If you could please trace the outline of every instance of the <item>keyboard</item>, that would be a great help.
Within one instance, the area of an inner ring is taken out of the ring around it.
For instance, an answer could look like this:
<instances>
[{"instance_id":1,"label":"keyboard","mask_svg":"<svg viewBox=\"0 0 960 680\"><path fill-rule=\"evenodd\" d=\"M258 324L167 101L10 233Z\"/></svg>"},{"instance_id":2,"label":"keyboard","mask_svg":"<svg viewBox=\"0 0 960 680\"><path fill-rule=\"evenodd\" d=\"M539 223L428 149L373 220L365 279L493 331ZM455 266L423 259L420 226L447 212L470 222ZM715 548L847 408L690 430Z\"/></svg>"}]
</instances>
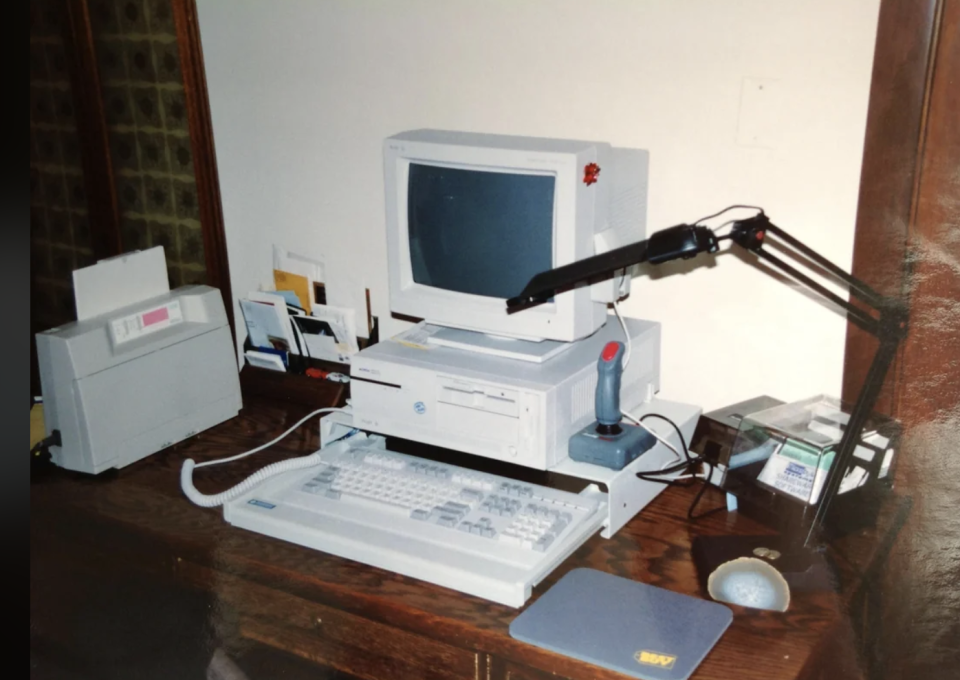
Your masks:
<instances>
[{"instance_id":1,"label":"keyboard","mask_svg":"<svg viewBox=\"0 0 960 680\"><path fill-rule=\"evenodd\" d=\"M224 506L224 520L236 526L514 607L522 607L537 584L600 528L607 516L605 496L591 485L579 495L385 450L383 438L359 436L327 446L318 452L318 466L289 472L273 478Z\"/></svg>"}]
</instances>

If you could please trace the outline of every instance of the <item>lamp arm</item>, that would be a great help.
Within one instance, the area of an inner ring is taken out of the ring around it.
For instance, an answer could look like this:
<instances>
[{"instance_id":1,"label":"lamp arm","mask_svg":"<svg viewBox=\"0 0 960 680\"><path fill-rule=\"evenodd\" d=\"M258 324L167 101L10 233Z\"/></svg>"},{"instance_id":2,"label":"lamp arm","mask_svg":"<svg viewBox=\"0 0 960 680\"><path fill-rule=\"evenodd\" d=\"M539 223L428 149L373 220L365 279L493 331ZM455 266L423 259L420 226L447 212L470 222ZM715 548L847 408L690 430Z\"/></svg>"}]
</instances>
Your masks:
<instances>
[{"instance_id":1,"label":"lamp arm","mask_svg":"<svg viewBox=\"0 0 960 680\"><path fill-rule=\"evenodd\" d=\"M650 239L631 244L559 267L541 272L533 276L519 295L507 300L507 313L512 313L543 303L560 293L579 285L591 284L611 277L617 272L631 266L646 262L657 264L675 259L689 259L702 252L714 253L719 249L718 240L711 230L705 227L682 224L656 232Z\"/></svg>"},{"instance_id":2,"label":"lamp arm","mask_svg":"<svg viewBox=\"0 0 960 680\"><path fill-rule=\"evenodd\" d=\"M543 303L560 293L580 285L587 285L611 277L617 272L634 265L643 263L658 264L678 259L690 259L701 253L716 254L721 240L730 240L740 247L751 252L841 309L849 320L876 337L895 332L906 333L895 327L906 317L901 302L881 295L865 283L845 271L777 226L762 212L754 217L734 222L730 234L718 238L709 228L698 225L681 224L656 232L647 240L638 242L537 274L531 278L520 294L506 301L507 313L512 313ZM849 289L851 295L879 314L879 319L862 307L844 299L782 259L763 248L769 234L774 235L799 254L798 259L817 265ZM897 322L891 325L890 318Z\"/></svg>"},{"instance_id":3,"label":"lamp arm","mask_svg":"<svg viewBox=\"0 0 960 680\"><path fill-rule=\"evenodd\" d=\"M854 455L863 427L873 408L901 341L907 333L908 310L902 301L883 296L774 224L761 211L757 216L734 222L729 234L718 238L709 228L698 225L681 224L655 233L649 239L534 275L518 296L507 300L507 312L512 313L547 301L560 292L608 278L626 267L646 262L657 264L677 259L689 259L701 253L716 253L721 240L729 240L749 251L840 308L851 322L879 339L879 347L854 405L824 485L823 495L804 543L807 547L816 539ZM850 294L879 315L875 316L862 307L842 298L793 266L763 248L769 234L777 237L799 255L797 259L817 265L848 288Z\"/></svg>"}]
</instances>

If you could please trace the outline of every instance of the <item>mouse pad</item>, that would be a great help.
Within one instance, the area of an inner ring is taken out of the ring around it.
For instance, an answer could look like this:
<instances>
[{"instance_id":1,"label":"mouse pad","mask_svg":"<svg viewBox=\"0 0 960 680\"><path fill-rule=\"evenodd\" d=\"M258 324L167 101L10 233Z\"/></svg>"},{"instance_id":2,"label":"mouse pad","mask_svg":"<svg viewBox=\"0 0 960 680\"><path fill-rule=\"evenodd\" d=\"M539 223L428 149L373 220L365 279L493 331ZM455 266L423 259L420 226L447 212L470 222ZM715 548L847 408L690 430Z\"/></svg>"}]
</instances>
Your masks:
<instances>
[{"instance_id":1,"label":"mouse pad","mask_svg":"<svg viewBox=\"0 0 960 680\"><path fill-rule=\"evenodd\" d=\"M511 623L509 631L512 637L539 647L644 680L686 680L706 656L731 623L733 617L731 609L719 603L708 601L590 569L581 568L570 571Z\"/></svg>"}]
</instances>

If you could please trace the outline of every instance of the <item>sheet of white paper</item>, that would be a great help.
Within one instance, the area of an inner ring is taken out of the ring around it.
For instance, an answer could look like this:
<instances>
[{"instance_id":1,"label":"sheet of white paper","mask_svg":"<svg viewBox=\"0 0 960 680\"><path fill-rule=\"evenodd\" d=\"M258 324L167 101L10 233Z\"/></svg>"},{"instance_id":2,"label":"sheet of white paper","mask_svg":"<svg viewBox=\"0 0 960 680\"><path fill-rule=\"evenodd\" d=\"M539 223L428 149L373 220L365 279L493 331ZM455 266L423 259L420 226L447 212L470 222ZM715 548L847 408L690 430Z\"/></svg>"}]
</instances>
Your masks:
<instances>
[{"instance_id":1,"label":"sheet of white paper","mask_svg":"<svg viewBox=\"0 0 960 680\"><path fill-rule=\"evenodd\" d=\"M163 246L157 246L143 251L136 251L99 261L95 264L72 272L77 316L80 321L111 312L119 308L167 293L170 289Z\"/></svg>"},{"instance_id":2,"label":"sheet of white paper","mask_svg":"<svg viewBox=\"0 0 960 680\"><path fill-rule=\"evenodd\" d=\"M248 308L265 316L259 318L259 323L268 335L281 338L287 343L290 352L294 354L301 354L294 338L284 298L278 294L255 291L249 293L246 300L240 300L241 307L247 320L247 309L243 303L256 303ZM251 336L251 342L256 343Z\"/></svg>"},{"instance_id":3,"label":"sheet of white paper","mask_svg":"<svg viewBox=\"0 0 960 680\"><path fill-rule=\"evenodd\" d=\"M240 300L239 303L244 319L246 330L251 343L255 347L271 347L268 330L276 320L272 307L269 308L262 303L245 300Z\"/></svg>"},{"instance_id":4,"label":"sheet of white paper","mask_svg":"<svg viewBox=\"0 0 960 680\"><path fill-rule=\"evenodd\" d=\"M355 312L351 309L334 307L327 305L318 305L313 308L312 316L325 321L330 325L339 342L346 346L348 353L354 353L360 350L355 331Z\"/></svg>"},{"instance_id":5,"label":"sheet of white paper","mask_svg":"<svg viewBox=\"0 0 960 680\"><path fill-rule=\"evenodd\" d=\"M427 324L422 321L414 326L392 337L391 340L414 348L428 350L435 349L438 345L429 344L429 338L439 331L440 327Z\"/></svg>"},{"instance_id":6,"label":"sheet of white paper","mask_svg":"<svg viewBox=\"0 0 960 680\"><path fill-rule=\"evenodd\" d=\"M339 351L335 337L306 333L302 334L311 358L338 362L341 354Z\"/></svg>"},{"instance_id":7,"label":"sheet of white paper","mask_svg":"<svg viewBox=\"0 0 960 680\"><path fill-rule=\"evenodd\" d=\"M283 363L282 359L276 355L252 350L245 352L245 356L250 364L257 367L281 372L285 372L286 368Z\"/></svg>"},{"instance_id":8,"label":"sheet of white paper","mask_svg":"<svg viewBox=\"0 0 960 680\"><path fill-rule=\"evenodd\" d=\"M848 491L863 485L867 479L867 471L860 467L854 466L843 479L838 490L838 494L842 494ZM816 489L816 493L815 497L819 498L820 489Z\"/></svg>"},{"instance_id":9,"label":"sheet of white paper","mask_svg":"<svg viewBox=\"0 0 960 680\"><path fill-rule=\"evenodd\" d=\"M879 474L879 478L886 478L889 473L892 460L894 453L894 449L888 449L885 454L881 467Z\"/></svg>"},{"instance_id":10,"label":"sheet of white paper","mask_svg":"<svg viewBox=\"0 0 960 680\"><path fill-rule=\"evenodd\" d=\"M325 286L328 306L352 309L355 313L355 333L357 337L364 338L369 337L367 322L367 313L365 284L362 275L346 262L327 262Z\"/></svg>"},{"instance_id":11,"label":"sheet of white paper","mask_svg":"<svg viewBox=\"0 0 960 680\"><path fill-rule=\"evenodd\" d=\"M882 449L887 447L890 442L889 438L888 438L876 433L863 437L865 442Z\"/></svg>"}]
</instances>

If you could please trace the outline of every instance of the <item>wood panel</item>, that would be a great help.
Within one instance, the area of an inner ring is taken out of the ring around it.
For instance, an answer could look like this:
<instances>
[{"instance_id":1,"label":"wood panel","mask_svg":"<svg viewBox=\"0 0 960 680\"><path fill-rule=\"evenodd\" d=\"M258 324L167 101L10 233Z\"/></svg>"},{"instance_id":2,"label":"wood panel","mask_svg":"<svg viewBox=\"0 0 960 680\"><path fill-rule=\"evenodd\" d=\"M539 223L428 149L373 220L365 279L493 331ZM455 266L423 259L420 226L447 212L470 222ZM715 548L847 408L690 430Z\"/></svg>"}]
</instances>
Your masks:
<instances>
[{"instance_id":1,"label":"wood panel","mask_svg":"<svg viewBox=\"0 0 960 680\"><path fill-rule=\"evenodd\" d=\"M240 632L244 636L361 678L389 678L417 680L431 678L475 678L479 662L477 653L409 633L391 626L370 621L340 610L181 561L178 572L193 584L212 590L223 605L233 608L239 621Z\"/></svg>"},{"instance_id":2,"label":"wood panel","mask_svg":"<svg viewBox=\"0 0 960 680\"><path fill-rule=\"evenodd\" d=\"M897 410L907 422L922 423L955 414L960 406L960 169L960 46L960 1L949 0L943 3L935 40L933 66L928 84L924 136L918 165L910 243L911 279L911 334L904 346L901 382L904 386L898 396Z\"/></svg>"},{"instance_id":3,"label":"wood panel","mask_svg":"<svg viewBox=\"0 0 960 680\"><path fill-rule=\"evenodd\" d=\"M109 146L107 125L101 94L101 87L87 0L63 0L66 20L64 30L65 49L68 50L67 63L75 105L77 129L81 147L81 160L88 206L91 246L98 260L121 253L121 243L119 213Z\"/></svg>"},{"instance_id":4,"label":"wood panel","mask_svg":"<svg viewBox=\"0 0 960 680\"><path fill-rule=\"evenodd\" d=\"M281 372L256 367L246 364L240 372L240 382L243 398L259 397L278 402L293 402L313 408L340 407L344 406L349 393L347 384L338 383L288 372ZM339 369L349 373L349 368Z\"/></svg>"},{"instance_id":5,"label":"wood panel","mask_svg":"<svg viewBox=\"0 0 960 680\"><path fill-rule=\"evenodd\" d=\"M931 76L933 47L939 13L939 0L881 0L867 120L854 246L852 273L886 295L899 296L908 294L907 248L915 202L915 188L925 126L927 84ZM877 345L876 339L849 323L846 344L843 387L843 398L853 402L861 387ZM896 416L896 403L901 387L902 361L898 359L892 368L877 406L878 411Z\"/></svg>"}]
</instances>

